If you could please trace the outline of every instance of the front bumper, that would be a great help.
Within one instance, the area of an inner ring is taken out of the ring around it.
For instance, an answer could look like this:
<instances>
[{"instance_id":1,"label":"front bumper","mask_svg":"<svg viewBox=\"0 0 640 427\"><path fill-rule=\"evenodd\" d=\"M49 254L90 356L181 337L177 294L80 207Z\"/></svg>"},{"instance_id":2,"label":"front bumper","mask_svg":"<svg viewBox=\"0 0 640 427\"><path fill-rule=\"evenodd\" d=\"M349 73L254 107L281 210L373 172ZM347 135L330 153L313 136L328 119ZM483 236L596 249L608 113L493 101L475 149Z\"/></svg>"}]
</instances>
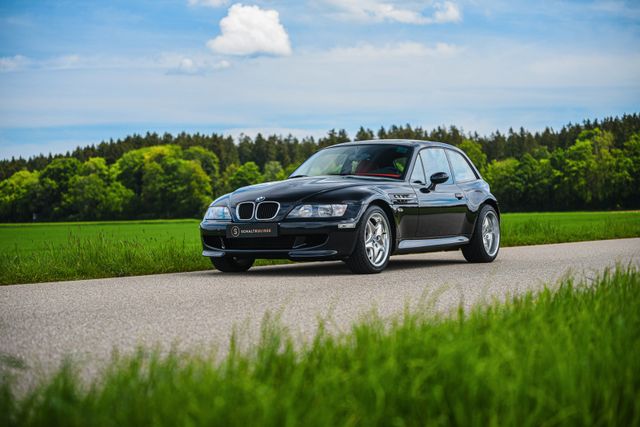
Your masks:
<instances>
[{"instance_id":1,"label":"front bumper","mask_svg":"<svg viewBox=\"0 0 640 427\"><path fill-rule=\"evenodd\" d=\"M351 255L355 247L357 224L340 221L323 220L311 222L287 221L278 222L278 237L248 238L226 238L226 229L230 222L203 221L200 225L200 229L203 248L203 256L210 257L222 257L226 255L244 257L299 260L328 260L343 259ZM346 225L354 228L340 228Z\"/></svg>"}]
</instances>

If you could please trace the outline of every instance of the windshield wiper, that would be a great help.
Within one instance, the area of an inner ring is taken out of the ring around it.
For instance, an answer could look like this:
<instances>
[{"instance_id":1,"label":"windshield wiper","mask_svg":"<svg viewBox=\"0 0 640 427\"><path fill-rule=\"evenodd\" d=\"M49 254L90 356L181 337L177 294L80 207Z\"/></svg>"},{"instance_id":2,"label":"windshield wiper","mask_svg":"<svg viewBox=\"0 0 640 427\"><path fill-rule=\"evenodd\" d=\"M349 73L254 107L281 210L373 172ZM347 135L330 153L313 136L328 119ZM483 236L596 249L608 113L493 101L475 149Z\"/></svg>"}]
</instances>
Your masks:
<instances>
[{"instance_id":1,"label":"windshield wiper","mask_svg":"<svg viewBox=\"0 0 640 427\"><path fill-rule=\"evenodd\" d=\"M307 175L302 174L298 175L290 176L288 179L296 178L307 177Z\"/></svg>"}]
</instances>

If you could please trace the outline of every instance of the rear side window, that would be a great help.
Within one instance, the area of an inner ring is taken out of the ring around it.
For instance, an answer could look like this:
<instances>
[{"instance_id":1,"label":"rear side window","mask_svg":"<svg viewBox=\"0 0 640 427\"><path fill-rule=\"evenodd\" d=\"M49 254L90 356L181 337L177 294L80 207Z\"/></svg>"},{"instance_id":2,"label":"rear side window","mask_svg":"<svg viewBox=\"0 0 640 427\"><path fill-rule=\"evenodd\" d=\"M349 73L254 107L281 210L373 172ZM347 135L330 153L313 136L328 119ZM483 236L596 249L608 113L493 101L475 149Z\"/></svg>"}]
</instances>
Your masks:
<instances>
[{"instance_id":1,"label":"rear side window","mask_svg":"<svg viewBox=\"0 0 640 427\"><path fill-rule=\"evenodd\" d=\"M450 185L453 181L451 172L444 149L436 148L429 148L421 151L420 154L425 170L425 174L427 182L430 183L430 178L434 173L441 172L446 172L449 176L449 180L444 183Z\"/></svg>"},{"instance_id":2,"label":"rear side window","mask_svg":"<svg viewBox=\"0 0 640 427\"><path fill-rule=\"evenodd\" d=\"M452 150L448 150L449 157L453 171L455 176L456 182L462 182L469 181L477 179L477 177L473 170L465 158L461 154L457 152Z\"/></svg>"}]
</instances>

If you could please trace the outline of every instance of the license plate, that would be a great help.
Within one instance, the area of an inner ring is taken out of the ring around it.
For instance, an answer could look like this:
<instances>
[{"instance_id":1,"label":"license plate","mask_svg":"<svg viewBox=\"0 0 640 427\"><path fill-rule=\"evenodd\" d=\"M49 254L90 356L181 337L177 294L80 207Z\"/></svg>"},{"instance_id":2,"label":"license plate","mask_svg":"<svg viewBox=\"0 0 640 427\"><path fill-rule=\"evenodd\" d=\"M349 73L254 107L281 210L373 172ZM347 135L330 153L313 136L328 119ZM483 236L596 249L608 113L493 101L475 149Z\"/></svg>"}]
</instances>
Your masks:
<instances>
[{"instance_id":1,"label":"license plate","mask_svg":"<svg viewBox=\"0 0 640 427\"><path fill-rule=\"evenodd\" d=\"M276 223L265 223L263 224L236 224L227 226L226 233L226 238L240 238L263 237L276 237L278 234L278 228Z\"/></svg>"}]
</instances>

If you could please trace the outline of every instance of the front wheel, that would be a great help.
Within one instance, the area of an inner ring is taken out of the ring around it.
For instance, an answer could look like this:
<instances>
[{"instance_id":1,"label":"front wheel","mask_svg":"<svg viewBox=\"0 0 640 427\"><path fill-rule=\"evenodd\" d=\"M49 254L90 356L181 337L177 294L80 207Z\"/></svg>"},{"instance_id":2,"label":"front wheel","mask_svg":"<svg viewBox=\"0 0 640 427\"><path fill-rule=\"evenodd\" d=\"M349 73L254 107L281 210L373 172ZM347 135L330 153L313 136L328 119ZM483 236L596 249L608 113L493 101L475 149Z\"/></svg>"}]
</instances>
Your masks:
<instances>
[{"instance_id":1,"label":"front wheel","mask_svg":"<svg viewBox=\"0 0 640 427\"><path fill-rule=\"evenodd\" d=\"M353 253L345 262L352 272L359 274L367 274L378 273L385 269L388 263L391 250L392 234L387 215L379 206L370 206L363 216L362 224L356 232L357 240L355 249Z\"/></svg>"},{"instance_id":2,"label":"front wheel","mask_svg":"<svg viewBox=\"0 0 640 427\"><path fill-rule=\"evenodd\" d=\"M212 263L216 269L222 272L227 272L234 273L248 271L246 270L250 269L254 262L254 258L240 258L229 256L218 257L211 257Z\"/></svg>"},{"instance_id":3,"label":"front wheel","mask_svg":"<svg viewBox=\"0 0 640 427\"><path fill-rule=\"evenodd\" d=\"M486 262L492 262L497 256L500 246L500 222L496 211L491 205L484 205L478 216L470 243L461 249L466 261L477 263Z\"/></svg>"}]
</instances>

